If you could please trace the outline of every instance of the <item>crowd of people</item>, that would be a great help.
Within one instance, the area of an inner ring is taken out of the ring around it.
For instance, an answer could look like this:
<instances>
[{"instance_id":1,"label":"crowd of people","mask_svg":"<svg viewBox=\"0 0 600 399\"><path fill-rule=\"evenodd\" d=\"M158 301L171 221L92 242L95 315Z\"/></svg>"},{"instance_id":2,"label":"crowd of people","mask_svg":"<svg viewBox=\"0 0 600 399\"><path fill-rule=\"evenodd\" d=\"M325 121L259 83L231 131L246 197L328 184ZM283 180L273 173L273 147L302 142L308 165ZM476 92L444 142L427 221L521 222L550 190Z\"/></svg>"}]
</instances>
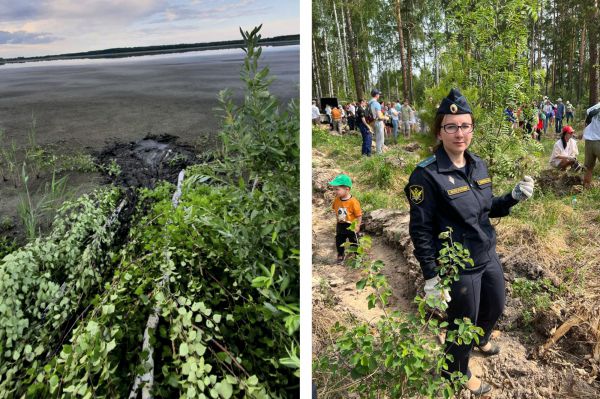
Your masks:
<instances>
[{"instance_id":1,"label":"crowd of people","mask_svg":"<svg viewBox=\"0 0 600 399\"><path fill-rule=\"evenodd\" d=\"M389 141L396 143L401 132L406 139L420 130L420 122L417 116L417 112L408 99L386 102L380 101L381 92L375 88L371 93L372 97L370 101L362 100L333 106L326 104L324 108L325 116L331 130L342 134L346 125L349 130L359 130L363 138L362 155L371 156L372 139L375 135L376 151L379 154L383 152L384 142ZM321 112L315 100L312 104L312 115L313 125L321 124Z\"/></svg>"},{"instance_id":2,"label":"crowd of people","mask_svg":"<svg viewBox=\"0 0 600 399\"><path fill-rule=\"evenodd\" d=\"M571 170L575 172L584 172L584 187L591 185L592 173L596 159L600 160L600 103L586 110L586 126L582 136L585 148L583 165L578 160L579 152L578 143L575 137L576 133L572 125L575 114L575 107L567 100L564 104L561 97L554 103L545 95L540 102L523 103L518 108L512 105L507 106L504 112L506 121L510 123L514 129L520 128L534 139L541 141L543 136L556 139L549 162L552 167L562 170ZM406 139L419 130L420 123L415 109L408 100L384 102L380 100L381 92L377 89L372 89L370 101L362 100L336 106L326 105L324 109L326 120L332 130L342 134L346 125L349 130L359 130L362 136L362 156L372 156L372 143L374 138L377 155L383 153L384 143L390 139L392 143L396 143L401 132ZM313 124L321 124L321 113L316 101L313 101L312 108Z\"/></svg>"},{"instance_id":3,"label":"crowd of people","mask_svg":"<svg viewBox=\"0 0 600 399\"><path fill-rule=\"evenodd\" d=\"M513 105L509 105L504 109L505 120L512 124L512 128L520 128L527 132L533 138L541 141L542 134L547 135L549 126L551 131L554 125L554 133L558 135L562 133L563 122L569 124L573 122L575 107L567 100L565 104L560 97L554 103L545 95L540 102L524 103L517 107Z\"/></svg>"}]
</instances>

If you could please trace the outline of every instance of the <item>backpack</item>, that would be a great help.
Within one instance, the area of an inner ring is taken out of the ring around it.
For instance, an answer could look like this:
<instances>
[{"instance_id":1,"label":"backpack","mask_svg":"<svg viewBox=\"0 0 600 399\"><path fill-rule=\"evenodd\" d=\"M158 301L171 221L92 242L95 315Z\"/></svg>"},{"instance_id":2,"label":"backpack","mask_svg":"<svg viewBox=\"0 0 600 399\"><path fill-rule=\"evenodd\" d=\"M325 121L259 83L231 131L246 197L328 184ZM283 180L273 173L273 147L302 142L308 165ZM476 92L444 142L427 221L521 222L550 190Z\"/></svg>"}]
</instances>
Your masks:
<instances>
[{"instance_id":1,"label":"backpack","mask_svg":"<svg viewBox=\"0 0 600 399\"><path fill-rule=\"evenodd\" d=\"M375 120L374 115L373 117L372 104L373 100L369 101L365 115L365 120L367 123L368 124L372 124Z\"/></svg>"}]
</instances>

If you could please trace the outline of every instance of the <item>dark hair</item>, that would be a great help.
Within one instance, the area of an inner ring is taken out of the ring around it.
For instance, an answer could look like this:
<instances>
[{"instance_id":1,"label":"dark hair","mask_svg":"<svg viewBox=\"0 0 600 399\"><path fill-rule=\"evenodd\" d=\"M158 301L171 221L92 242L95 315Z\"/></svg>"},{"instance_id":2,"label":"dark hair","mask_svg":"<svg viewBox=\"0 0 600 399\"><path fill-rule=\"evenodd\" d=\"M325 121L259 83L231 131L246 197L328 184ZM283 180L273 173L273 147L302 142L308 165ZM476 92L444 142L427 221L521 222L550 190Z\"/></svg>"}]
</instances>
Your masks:
<instances>
[{"instance_id":1,"label":"dark hair","mask_svg":"<svg viewBox=\"0 0 600 399\"><path fill-rule=\"evenodd\" d=\"M442 127L443 120L446 114L436 114L435 118L432 124L432 129L433 139L435 140L436 144L432 147L433 152L436 152L442 145L441 141L438 140L438 133L441 131ZM472 113L468 115L470 115L472 120L473 125L475 125L475 120L473 115Z\"/></svg>"},{"instance_id":2,"label":"dark hair","mask_svg":"<svg viewBox=\"0 0 600 399\"><path fill-rule=\"evenodd\" d=\"M563 149L564 147L566 150L567 144L567 143L565 139L565 136L567 133L564 129L561 133L560 139L563 145ZM574 132L573 132L568 133L573 135Z\"/></svg>"}]
</instances>

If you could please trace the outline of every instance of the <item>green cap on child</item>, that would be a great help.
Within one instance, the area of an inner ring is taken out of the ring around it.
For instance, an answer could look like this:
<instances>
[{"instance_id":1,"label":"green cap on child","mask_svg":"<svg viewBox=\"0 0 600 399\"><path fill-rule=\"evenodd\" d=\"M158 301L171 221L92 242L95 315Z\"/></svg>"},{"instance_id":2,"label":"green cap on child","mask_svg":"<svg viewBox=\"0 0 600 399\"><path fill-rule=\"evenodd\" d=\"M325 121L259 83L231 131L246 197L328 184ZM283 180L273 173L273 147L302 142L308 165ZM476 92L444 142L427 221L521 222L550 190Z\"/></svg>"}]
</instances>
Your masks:
<instances>
[{"instance_id":1,"label":"green cap on child","mask_svg":"<svg viewBox=\"0 0 600 399\"><path fill-rule=\"evenodd\" d=\"M329 184L332 186L346 186L350 188L352 187L352 183L351 179L348 175L344 174L340 174L334 178Z\"/></svg>"}]
</instances>

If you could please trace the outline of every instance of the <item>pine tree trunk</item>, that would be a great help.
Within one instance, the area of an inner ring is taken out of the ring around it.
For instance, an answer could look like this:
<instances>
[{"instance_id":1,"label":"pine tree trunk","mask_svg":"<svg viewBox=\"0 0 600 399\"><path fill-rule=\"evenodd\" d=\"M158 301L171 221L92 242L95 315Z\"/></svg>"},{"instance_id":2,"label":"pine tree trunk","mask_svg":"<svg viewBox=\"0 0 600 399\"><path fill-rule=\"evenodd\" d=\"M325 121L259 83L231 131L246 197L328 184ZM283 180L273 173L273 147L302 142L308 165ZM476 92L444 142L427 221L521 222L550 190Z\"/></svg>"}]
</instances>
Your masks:
<instances>
[{"instance_id":1,"label":"pine tree trunk","mask_svg":"<svg viewBox=\"0 0 600 399\"><path fill-rule=\"evenodd\" d=\"M349 63L349 57L350 57L348 49L348 40L345 21L345 16L347 12L344 8L344 2L342 1L340 5L341 17L342 35L343 39L344 61L344 65L346 73L346 77L348 88L347 96L351 97L355 93L351 93L351 88L350 79L348 75L350 70Z\"/></svg>"},{"instance_id":2,"label":"pine tree trunk","mask_svg":"<svg viewBox=\"0 0 600 399\"><path fill-rule=\"evenodd\" d=\"M330 97L334 96L333 79L332 81L331 67L330 56L327 43L327 37L326 30L324 30L324 46L326 55L326 59L328 75L328 96Z\"/></svg>"},{"instance_id":3,"label":"pine tree trunk","mask_svg":"<svg viewBox=\"0 0 600 399\"><path fill-rule=\"evenodd\" d=\"M598 42L600 39L600 27L598 23L600 16L600 12L598 0L594 0L593 24L589 27L589 52L590 56L589 65L589 105L593 105L599 102L598 100L599 88L598 86L599 82L598 73L600 58L599 60Z\"/></svg>"},{"instance_id":4,"label":"pine tree trunk","mask_svg":"<svg viewBox=\"0 0 600 399\"><path fill-rule=\"evenodd\" d=\"M412 54L411 37L411 33L410 29L407 29L407 36L406 40L407 40L406 46L407 52L408 77L409 82L408 87L408 92L409 96L408 97L412 104L413 98L413 90L412 67Z\"/></svg>"},{"instance_id":5,"label":"pine tree trunk","mask_svg":"<svg viewBox=\"0 0 600 399\"><path fill-rule=\"evenodd\" d=\"M364 94L363 89L363 83L361 80L361 76L359 64L359 59L357 51L357 44L354 35L350 12L349 10L346 10L345 15L346 28L348 33L348 44L352 66L352 69L357 99L363 99Z\"/></svg>"},{"instance_id":6,"label":"pine tree trunk","mask_svg":"<svg viewBox=\"0 0 600 399\"><path fill-rule=\"evenodd\" d=\"M312 44L313 48L312 52L313 58L312 56L313 66L313 81L315 82L314 89L314 94L317 99L323 98L322 91L322 79L320 66L318 58L318 53L315 41L313 37Z\"/></svg>"},{"instance_id":7,"label":"pine tree trunk","mask_svg":"<svg viewBox=\"0 0 600 399\"><path fill-rule=\"evenodd\" d=\"M407 98L408 94L408 89L407 62L404 45L403 28L402 18L401 11L401 0L395 0L395 13L399 38L400 52L401 64L401 68L403 79L403 97Z\"/></svg>"},{"instance_id":8,"label":"pine tree trunk","mask_svg":"<svg viewBox=\"0 0 600 399\"><path fill-rule=\"evenodd\" d=\"M343 43L337 12L336 2L334 0L333 3L334 18L339 44L339 67L342 71L341 70L342 76L342 81L344 89L344 93L348 96L348 86L347 69L345 66L344 44Z\"/></svg>"},{"instance_id":9,"label":"pine tree trunk","mask_svg":"<svg viewBox=\"0 0 600 399\"><path fill-rule=\"evenodd\" d=\"M535 51L535 47L536 41L535 43L536 33L536 26L537 22L532 22L532 30L530 46L530 60L529 67L530 85L532 86L534 85L533 76L533 72L535 68L535 62L536 56Z\"/></svg>"},{"instance_id":10,"label":"pine tree trunk","mask_svg":"<svg viewBox=\"0 0 600 399\"><path fill-rule=\"evenodd\" d=\"M328 46L328 41L327 30L323 27L322 34L323 34L322 38L324 45L326 65L327 67L327 96L330 97L334 96L333 82L331 68L330 56ZM321 21L326 21L324 14L322 4L320 8ZM321 3L316 3L319 4Z\"/></svg>"},{"instance_id":11,"label":"pine tree trunk","mask_svg":"<svg viewBox=\"0 0 600 399\"><path fill-rule=\"evenodd\" d=\"M571 35L572 39L570 45L569 63L568 70L568 74L567 85L569 89L569 96L572 96L573 92L572 90L573 84L573 72L575 60L574 61L575 55L575 49L576 43L575 41L576 33L574 29L571 30Z\"/></svg>"},{"instance_id":12,"label":"pine tree trunk","mask_svg":"<svg viewBox=\"0 0 600 399\"><path fill-rule=\"evenodd\" d=\"M584 81L585 67L584 69L586 46L586 23L584 20L581 36L579 55L579 84L577 84L577 88L576 93L577 102L579 103L581 96L581 89Z\"/></svg>"},{"instance_id":13,"label":"pine tree trunk","mask_svg":"<svg viewBox=\"0 0 600 399\"><path fill-rule=\"evenodd\" d=\"M599 81L598 76L598 65L599 61L598 54L598 45L596 40L592 40L592 37L590 37L589 44L589 52L590 56L589 65L589 105L592 105L598 103L598 85ZM595 32L595 37L598 38L597 32Z\"/></svg>"}]
</instances>

